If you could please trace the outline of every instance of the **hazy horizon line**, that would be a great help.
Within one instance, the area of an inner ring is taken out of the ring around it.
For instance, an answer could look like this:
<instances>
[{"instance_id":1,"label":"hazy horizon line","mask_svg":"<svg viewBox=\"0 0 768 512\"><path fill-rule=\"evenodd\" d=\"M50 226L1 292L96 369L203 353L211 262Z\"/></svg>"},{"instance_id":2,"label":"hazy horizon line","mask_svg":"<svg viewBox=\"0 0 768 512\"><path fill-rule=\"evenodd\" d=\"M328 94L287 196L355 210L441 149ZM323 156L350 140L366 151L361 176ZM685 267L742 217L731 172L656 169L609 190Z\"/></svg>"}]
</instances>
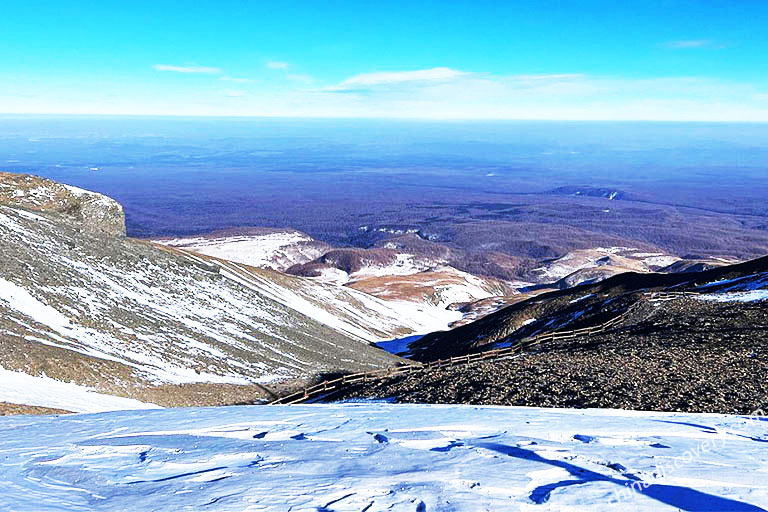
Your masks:
<instances>
[{"instance_id":1,"label":"hazy horizon line","mask_svg":"<svg viewBox=\"0 0 768 512\"><path fill-rule=\"evenodd\" d=\"M449 123L462 122L530 122L561 123L659 123L714 124L753 124L757 125L768 124L768 120L733 120L671 119L650 119L570 118L521 118L479 117L475 118L453 117L413 117L379 116L290 116L264 115L217 115L195 114L136 114L114 113L26 113L0 112L0 117L4 118L21 117L58 118L132 118L136 119L145 118L199 119L276 120L335 120L368 121L434 122L445 122Z\"/></svg>"}]
</instances>

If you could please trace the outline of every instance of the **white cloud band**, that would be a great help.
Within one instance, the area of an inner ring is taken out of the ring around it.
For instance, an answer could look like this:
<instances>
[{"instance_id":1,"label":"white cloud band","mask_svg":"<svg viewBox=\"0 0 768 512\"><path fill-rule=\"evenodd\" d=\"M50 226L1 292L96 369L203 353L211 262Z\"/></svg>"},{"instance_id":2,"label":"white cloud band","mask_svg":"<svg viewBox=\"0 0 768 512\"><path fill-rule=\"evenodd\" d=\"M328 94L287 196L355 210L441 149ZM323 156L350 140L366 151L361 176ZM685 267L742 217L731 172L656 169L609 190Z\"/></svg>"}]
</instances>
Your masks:
<instances>
[{"instance_id":1,"label":"white cloud band","mask_svg":"<svg viewBox=\"0 0 768 512\"><path fill-rule=\"evenodd\" d=\"M200 66L180 66L160 64L157 64L151 67L157 71L172 72L194 74L220 74L222 70L216 67Z\"/></svg>"}]
</instances>

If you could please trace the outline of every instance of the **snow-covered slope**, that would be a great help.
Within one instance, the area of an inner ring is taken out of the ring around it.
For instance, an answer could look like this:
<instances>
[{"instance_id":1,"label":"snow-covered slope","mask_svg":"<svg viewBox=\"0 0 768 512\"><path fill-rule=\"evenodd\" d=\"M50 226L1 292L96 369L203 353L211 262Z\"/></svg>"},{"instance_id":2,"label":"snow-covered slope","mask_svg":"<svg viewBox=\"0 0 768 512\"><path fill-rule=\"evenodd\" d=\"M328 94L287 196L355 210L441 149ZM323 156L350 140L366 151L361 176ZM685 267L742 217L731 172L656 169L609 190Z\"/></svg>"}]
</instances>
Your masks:
<instances>
[{"instance_id":1,"label":"snow-covered slope","mask_svg":"<svg viewBox=\"0 0 768 512\"><path fill-rule=\"evenodd\" d=\"M541 283L553 282L563 280L562 287L571 287L586 281L598 281L619 273L631 271L636 272L652 272L680 261L679 257L659 252L657 253L640 252L636 249L624 247L596 248L575 250L559 258L546 261L532 271L532 278Z\"/></svg>"},{"instance_id":2,"label":"snow-covered slope","mask_svg":"<svg viewBox=\"0 0 768 512\"><path fill-rule=\"evenodd\" d=\"M429 332L446 329L449 324L461 317L460 313L426 303L415 303L404 300L384 300L357 290L320 281L253 267L218 258L196 254L185 249L171 249L184 256L218 268L222 276L229 278L289 308L299 312L348 336L368 342L387 340L399 335Z\"/></svg>"},{"instance_id":3,"label":"snow-covered slope","mask_svg":"<svg viewBox=\"0 0 768 512\"><path fill-rule=\"evenodd\" d=\"M401 275L395 274L390 275L382 274L371 276L363 274L352 275L347 286L387 300L401 300L444 307L457 303L467 303L495 296L511 295L514 291L512 286L495 279L478 277L449 266L440 266L424 271Z\"/></svg>"},{"instance_id":4,"label":"snow-covered slope","mask_svg":"<svg viewBox=\"0 0 768 512\"><path fill-rule=\"evenodd\" d=\"M462 316L441 311L451 304L472 302L494 296L501 296L515 292L513 285L496 279L475 276L446 265L445 259L421 257L389 247L370 249L333 249L298 231L260 228L248 228L234 234L218 233L192 238L154 240L156 244L184 250L184 251L261 269L285 270L291 267L290 273L311 277L313 281L327 285L346 286L390 302L393 309L401 310L409 303L419 306L415 311L405 312L407 321L418 324L417 332L425 332L425 328L445 329L450 321L457 321ZM424 322L419 320L418 316L440 320ZM515 283L519 287L531 283Z\"/></svg>"},{"instance_id":5,"label":"snow-covered slope","mask_svg":"<svg viewBox=\"0 0 768 512\"><path fill-rule=\"evenodd\" d=\"M755 302L768 300L768 271L733 279L715 281L698 287L698 291L703 292L698 298L702 300L709 300L719 302Z\"/></svg>"},{"instance_id":6,"label":"snow-covered slope","mask_svg":"<svg viewBox=\"0 0 768 512\"><path fill-rule=\"evenodd\" d=\"M263 229L250 229L235 233L225 232L196 237L156 240L157 243L190 250L194 252L256 267L282 271L294 265L309 262L321 256L330 246L315 240L304 233L293 230L278 230L262 228Z\"/></svg>"},{"instance_id":7,"label":"snow-covered slope","mask_svg":"<svg viewBox=\"0 0 768 512\"><path fill-rule=\"evenodd\" d=\"M0 205L0 369L24 372L34 377L44 377L98 391L166 405L229 403L263 396L257 383L307 378L326 372L381 368L395 363L397 359L369 345L369 341L393 338L416 331L424 332L446 324L451 319L424 316L411 305L397 307L354 290L336 289L313 281L274 272L212 265L199 258L172 249L162 250L148 243L119 236L108 230L84 229L83 218L45 209L45 201L37 212ZM0 400L20 404L19 390L12 390L13 401L0 390ZM241 392L225 394L224 390L246 385ZM37 395L30 387L29 400Z\"/></svg>"},{"instance_id":8,"label":"snow-covered slope","mask_svg":"<svg viewBox=\"0 0 768 512\"><path fill-rule=\"evenodd\" d=\"M141 409L156 408L156 405L128 398L99 393L90 388L67 382L63 382L43 376L34 376L21 372L13 372L0 368L0 401L15 404L20 404L57 409L73 412L98 412L118 410Z\"/></svg>"},{"instance_id":9,"label":"snow-covered slope","mask_svg":"<svg viewBox=\"0 0 768 512\"><path fill-rule=\"evenodd\" d=\"M136 387L197 382L243 384L295 377L307 377L323 371L379 367L392 363L392 359L363 343L365 329L346 334L274 299L268 292L268 278L259 290L196 263L139 241L80 232L76 225L0 205L0 312L0 366L8 370L17 370L98 388L101 392L135 395Z\"/></svg>"},{"instance_id":10,"label":"snow-covered slope","mask_svg":"<svg viewBox=\"0 0 768 512\"><path fill-rule=\"evenodd\" d=\"M17 417L0 419L0 476L3 508L18 511L60 510L79 511L215 510L220 511L446 511L557 510L600 511L759 511L768 507L768 450L768 421L732 416L589 410L370 404L246 407L133 411L62 417Z\"/></svg>"},{"instance_id":11,"label":"snow-covered slope","mask_svg":"<svg viewBox=\"0 0 768 512\"><path fill-rule=\"evenodd\" d=\"M720 266L707 271L674 273L623 273L598 283L542 294L535 297L531 294L527 299L477 320L444 333L431 333L411 343L411 354L422 361L459 356L482 347L489 348L508 345L530 336L553 331L566 331L599 325L613 317L621 314L638 301L651 301L650 292L674 296L681 291L699 295L699 298L719 301L738 300L745 302L757 301L766 294L760 290L768 289L768 256L739 264ZM671 336L680 339L679 326L670 318L662 324L651 323L655 332L663 333L667 329ZM748 327L750 320L746 318L734 319L732 324L722 327L736 330ZM748 337L760 337L760 323L742 331ZM661 311L668 311L671 315L696 310L688 307L683 310L659 306ZM706 323L697 327L706 332ZM668 299L661 297L659 304Z\"/></svg>"},{"instance_id":12,"label":"snow-covered slope","mask_svg":"<svg viewBox=\"0 0 768 512\"><path fill-rule=\"evenodd\" d=\"M297 231L292 239L286 232L236 237L210 237L195 239L155 240L154 244L176 250L192 258L197 257L227 270L223 275L243 277L276 300L330 326L367 341L387 340L403 334L423 333L445 329L463 317L460 312L445 310L452 303L467 302L512 292L512 288L499 280L478 277L446 266L430 267L434 262L419 260L409 254L388 254L392 261L381 262L363 258L361 268L349 273L328 264L317 269L318 277L302 277L269 271L284 266L275 262L285 262L301 253L303 244L316 242ZM273 243L280 245L277 253Z\"/></svg>"}]
</instances>

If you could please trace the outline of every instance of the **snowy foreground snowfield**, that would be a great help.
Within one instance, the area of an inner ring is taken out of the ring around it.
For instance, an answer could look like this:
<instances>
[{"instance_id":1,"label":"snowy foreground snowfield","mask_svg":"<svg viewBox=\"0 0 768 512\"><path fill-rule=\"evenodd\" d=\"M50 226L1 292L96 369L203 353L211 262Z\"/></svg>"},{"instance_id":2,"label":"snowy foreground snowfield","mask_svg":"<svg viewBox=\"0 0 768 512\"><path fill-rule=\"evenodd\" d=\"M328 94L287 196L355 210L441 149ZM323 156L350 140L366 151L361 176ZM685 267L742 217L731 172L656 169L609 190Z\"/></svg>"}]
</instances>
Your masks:
<instances>
[{"instance_id":1,"label":"snowy foreground snowfield","mask_svg":"<svg viewBox=\"0 0 768 512\"><path fill-rule=\"evenodd\" d=\"M735 416L632 412L611 410L577 410L495 407L364 404L168 409L46 417L10 417L0 419L0 509L24 511L60 510L163 511L198 510L352 511L539 510L685 510L754 511L768 507L768 421Z\"/></svg>"}]
</instances>

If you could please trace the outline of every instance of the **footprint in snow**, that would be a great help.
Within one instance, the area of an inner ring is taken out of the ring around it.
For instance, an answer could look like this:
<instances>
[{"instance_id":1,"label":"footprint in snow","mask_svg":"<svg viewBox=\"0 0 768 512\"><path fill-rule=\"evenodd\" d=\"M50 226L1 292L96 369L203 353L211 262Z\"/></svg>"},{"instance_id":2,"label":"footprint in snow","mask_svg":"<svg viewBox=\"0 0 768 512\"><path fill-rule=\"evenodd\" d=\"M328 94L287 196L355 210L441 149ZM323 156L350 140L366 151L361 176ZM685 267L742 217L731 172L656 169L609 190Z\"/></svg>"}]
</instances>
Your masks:
<instances>
[{"instance_id":1,"label":"footprint in snow","mask_svg":"<svg viewBox=\"0 0 768 512\"><path fill-rule=\"evenodd\" d=\"M389 438L382 434L377 433L373 435L374 440L379 443L382 444L389 443ZM369 434L373 434L372 432L368 432Z\"/></svg>"},{"instance_id":2,"label":"footprint in snow","mask_svg":"<svg viewBox=\"0 0 768 512\"><path fill-rule=\"evenodd\" d=\"M441 452L448 452L454 448L464 446L464 443L459 441L452 441L449 445L441 447L435 447L430 449L430 451Z\"/></svg>"}]
</instances>

